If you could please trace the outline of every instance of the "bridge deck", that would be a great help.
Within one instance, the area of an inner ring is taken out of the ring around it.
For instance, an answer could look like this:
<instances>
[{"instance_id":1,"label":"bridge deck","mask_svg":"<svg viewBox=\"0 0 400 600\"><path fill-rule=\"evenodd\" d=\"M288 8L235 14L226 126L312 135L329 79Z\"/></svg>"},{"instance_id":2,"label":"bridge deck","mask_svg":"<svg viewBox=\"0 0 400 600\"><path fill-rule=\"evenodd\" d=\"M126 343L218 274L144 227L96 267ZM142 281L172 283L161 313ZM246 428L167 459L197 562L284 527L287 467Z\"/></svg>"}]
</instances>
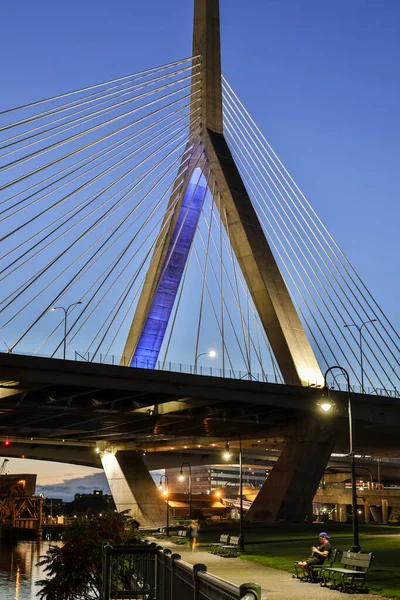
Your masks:
<instances>
[{"instance_id":1,"label":"bridge deck","mask_svg":"<svg viewBox=\"0 0 400 600\"><path fill-rule=\"evenodd\" d=\"M318 412L315 405L320 393L318 389L243 380L235 380L99 364L51 359L0 353L0 435L26 438L63 439L67 442L92 442L101 440L142 444L165 443L174 438L202 437L232 439L240 435L249 440L259 437L281 438L292 434L304 418L330 419L336 430L336 451L346 451L348 434L344 407L334 418ZM356 448L359 452L398 455L399 399L353 394ZM336 401L346 407L346 394L337 392Z\"/></svg>"}]
</instances>

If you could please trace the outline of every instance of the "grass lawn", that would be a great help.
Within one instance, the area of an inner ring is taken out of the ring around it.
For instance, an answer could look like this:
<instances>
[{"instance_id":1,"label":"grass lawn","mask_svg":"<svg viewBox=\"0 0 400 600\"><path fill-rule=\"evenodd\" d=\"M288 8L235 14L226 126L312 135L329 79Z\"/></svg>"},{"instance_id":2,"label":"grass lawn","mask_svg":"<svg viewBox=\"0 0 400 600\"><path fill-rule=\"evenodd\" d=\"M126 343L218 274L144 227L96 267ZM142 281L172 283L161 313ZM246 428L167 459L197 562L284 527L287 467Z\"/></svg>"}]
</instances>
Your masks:
<instances>
[{"instance_id":1,"label":"grass lawn","mask_svg":"<svg viewBox=\"0 0 400 600\"><path fill-rule=\"evenodd\" d=\"M332 546L342 551L349 550L352 544L352 536L351 525L331 523L296 526L281 525L245 530L245 545L246 553L241 555L242 559L254 562L293 573L293 562L311 555L310 548L318 542L318 533L326 530L331 537ZM392 526L360 525L360 544L363 552L373 552L376 556L367 577L367 586L372 593L376 593L387 597L400 598L400 527ZM201 535L200 541L203 546L219 539L219 534L208 532Z\"/></svg>"}]
</instances>

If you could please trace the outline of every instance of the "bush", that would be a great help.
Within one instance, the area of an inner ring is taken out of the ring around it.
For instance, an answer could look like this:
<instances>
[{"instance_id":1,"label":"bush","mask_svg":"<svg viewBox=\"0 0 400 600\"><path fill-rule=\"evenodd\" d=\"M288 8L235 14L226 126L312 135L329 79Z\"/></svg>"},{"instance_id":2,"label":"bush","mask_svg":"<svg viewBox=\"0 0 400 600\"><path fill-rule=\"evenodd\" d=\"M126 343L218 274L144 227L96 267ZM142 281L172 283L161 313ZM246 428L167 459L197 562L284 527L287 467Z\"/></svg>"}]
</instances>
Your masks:
<instances>
[{"instance_id":1,"label":"bush","mask_svg":"<svg viewBox=\"0 0 400 600\"><path fill-rule=\"evenodd\" d=\"M130 518L124 513L109 513L99 517L91 519L83 518L75 523L62 537L63 547L52 546L42 558L38 565L45 566L44 571L47 575L46 579L37 581L36 585L42 586L37 595L43 600L91 600L100 599L102 583L102 544L107 541L114 544L131 543L138 540L137 522Z\"/></svg>"}]
</instances>

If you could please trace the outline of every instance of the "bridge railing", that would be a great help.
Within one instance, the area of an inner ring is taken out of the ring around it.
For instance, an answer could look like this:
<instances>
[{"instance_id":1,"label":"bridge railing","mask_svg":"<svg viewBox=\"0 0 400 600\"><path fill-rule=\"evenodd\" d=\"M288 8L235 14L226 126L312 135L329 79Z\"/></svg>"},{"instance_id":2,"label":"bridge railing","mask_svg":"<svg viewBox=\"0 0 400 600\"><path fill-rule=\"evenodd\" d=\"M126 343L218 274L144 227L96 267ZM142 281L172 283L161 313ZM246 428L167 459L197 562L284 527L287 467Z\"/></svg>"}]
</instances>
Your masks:
<instances>
[{"instance_id":1,"label":"bridge railing","mask_svg":"<svg viewBox=\"0 0 400 600\"><path fill-rule=\"evenodd\" d=\"M203 564L192 565L182 560L179 554L173 554L171 550L158 547L154 544L120 545L113 546L107 543L103 547L103 581L102 600L120 599L131 600L135 599L152 600L181 600L185 598L196 600L261 600L261 587L253 582L237 586L218 577L207 573L207 567Z\"/></svg>"},{"instance_id":2,"label":"bridge railing","mask_svg":"<svg viewBox=\"0 0 400 600\"><path fill-rule=\"evenodd\" d=\"M243 369L222 369L221 367L198 365L193 365L168 361L158 361L153 368L149 364L143 363L142 358L139 362L134 359L130 364L128 357L121 357L111 354L81 352L75 351L74 355L74 359L79 362L83 362L96 363L119 366L129 366L144 369L149 369L159 371L165 371L223 378L230 379L235 379L248 380L260 382L286 385L291 383L288 381L282 381L277 374L272 375L264 372L250 372ZM367 387L364 386L364 394L371 395L396 398L400 400L400 390L396 389ZM334 381L328 382L330 389L345 392L347 391L347 384ZM362 388L358 385L350 385L351 393L362 393ZM310 380L307 385L314 388L320 385ZM44 356L36 354L34 356Z\"/></svg>"},{"instance_id":3,"label":"bridge railing","mask_svg":"<svg viewBox=\"0 0 400 600\"><path fill-rule=\"evenodd\" d=\"M144 363L142 359L138 361L134 359L131 363L128 358L107 354L80 353L75 350L75 360L80 361L112 365L127 366L138 368L175 372L233 379L244 379L263 382L276 383L283 383L276 376L258 372L250 372L245 370L235 369L222 369L221 367L198 365L194 365L182 363L177 363L169 361L157 361L156 365L152 367L148 364Z\"/></svg>"}]
</instances>

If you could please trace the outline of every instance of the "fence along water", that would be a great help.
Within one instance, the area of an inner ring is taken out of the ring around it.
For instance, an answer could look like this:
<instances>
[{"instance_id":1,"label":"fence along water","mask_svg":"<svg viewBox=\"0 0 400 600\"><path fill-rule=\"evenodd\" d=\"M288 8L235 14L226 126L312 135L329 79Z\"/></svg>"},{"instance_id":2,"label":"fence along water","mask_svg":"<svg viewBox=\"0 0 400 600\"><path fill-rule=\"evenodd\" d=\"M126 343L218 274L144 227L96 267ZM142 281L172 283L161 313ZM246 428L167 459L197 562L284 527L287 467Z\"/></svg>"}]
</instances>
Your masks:
<instances>
[{"instance_id":1,"label":"fence along water","mask_svg":"<svg viewBox=\"0 0 400 600\"><path fill-rule=\"evenodd\" d=\"M202 564L192 565L182 560L181 556L154 544L120 545L113 546L107 543L103 547L103 587L102 600L120 599L131 600L261 600L261 587L254 583L244 583L240 587L208 573L206 565Z\"/></svg>"}]
</instances>

